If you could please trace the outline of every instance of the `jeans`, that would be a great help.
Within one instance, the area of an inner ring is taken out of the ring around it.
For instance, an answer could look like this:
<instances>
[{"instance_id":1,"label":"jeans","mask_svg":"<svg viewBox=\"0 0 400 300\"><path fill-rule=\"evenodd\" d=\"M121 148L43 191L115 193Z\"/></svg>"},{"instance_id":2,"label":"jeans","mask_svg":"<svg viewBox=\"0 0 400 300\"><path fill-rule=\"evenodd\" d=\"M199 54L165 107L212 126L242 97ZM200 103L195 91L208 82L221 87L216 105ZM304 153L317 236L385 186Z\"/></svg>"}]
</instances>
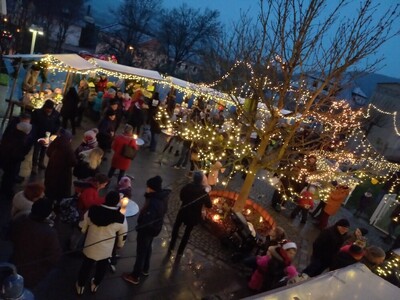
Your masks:
<instances>
[{"instance_id":1,"label":"jeans","mask_svg":"<svg viewBox=\"0 0 400 300\"><path fill-rule=\"evenodd\" d=\"M150 149L151 152L155 152L156 150L158 139L159 134L152 132L151 136L150 147L149 145Z\"/></svg>"},{"instance_id":2,"label":"jeans","mask_svg":"<svg viewBox=\"0 0 400 300\"><path fill-rule=\"evenodd\" d=\"M62 128L67 129L67 125L68 121L70 122L71 126L72 133L74 136L76 132L75 121L74 117L63 117L62 120ZM80 124L79 122L78 124Z\"/></svg>"},{"instance_id":3,"label":"jeans","mask_svg":"<svg viewBox=\"0 0 400 300\"><path fill-rule=\"evenodd\" d=\"M116 168L111 167L108 173L108 178L112 178L116 170ZM124 170L119 170L118 181L119 182L123 176L124 176L126 171Z\"/></svg>"},{"instance_id":4,"label":"jeans","mask_svg":"<svg viewBox=\"0 0 400 300\"><path fill-rule=\"evenodd\" d=\"M137 236L137 240L136 259L135 264L133 270L131 274L134 277L139 278L142 272L148 272L150 267L150 262L152 251L152 242L154 237L147 234L142 231L138 231Z\"/></svg>"},{"instance_id":5,"label":"jeans","mask_svg":"<svg viewBox=\"0 0 400 300\"><path fill-rule=\"evenodd\" d=\"M91 270L94 264L96 264L96 268L95 272L94 281L95 285L99 285L103 279L107 270L108 266L109 266L108 259L104 259L102 260L96 261L85 256L80 269L78 277L78 285L81 286L85 286L85 285L89 278L91 273Z\"/></svg>"},{"instance_id":6,"label":"jeans","mask_svg":"<svg viewBox=\"0 0 400 300\"><path fill-rule=\"evenodd\" d=\"M184 167L186 166L189 159L189 153L190 147L186 146L185 147L185 143L182 148L182 151L179 159L175 166L179 166Z\"/></svg>"},{"instance_id":7,"label":"jeans","mask_svg":"<svg viewBox=\"0 0 400 300\"><path fill-rule=\"evenodd\" d=\"M35 142L33 150L32 161L32 166L38 166L38 164L44 164L44 160L47 148L48 147L45 147L41 144L37 142Z\"/></svg>"},{"instance_id":8,"label":"jeans","mask_svg":"<svg viewBox=\"0 0 400 300\"><path fill-rule=\"evenodd\" d=\"M174 249L175 245L179 232L180 226L182 225L183 221L182 217L181 217L178 212L178 215L174 224L171 236L171 239L170 243L169 248L170 251ZM181 255L182 254L183 254L185 248L189 240L191 232L194 227L194 225L187 225L186 224L184 233L179 246L177 254Z\"/></svg>"}]
</instances>

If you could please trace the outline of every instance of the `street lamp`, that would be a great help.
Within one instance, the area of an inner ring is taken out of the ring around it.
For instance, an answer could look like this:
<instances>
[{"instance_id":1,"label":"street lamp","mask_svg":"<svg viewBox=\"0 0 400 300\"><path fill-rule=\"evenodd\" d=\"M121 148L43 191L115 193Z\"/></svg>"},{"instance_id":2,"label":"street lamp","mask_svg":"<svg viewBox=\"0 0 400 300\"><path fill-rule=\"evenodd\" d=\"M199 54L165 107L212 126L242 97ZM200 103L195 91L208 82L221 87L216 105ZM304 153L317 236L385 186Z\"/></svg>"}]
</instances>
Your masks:
<instances>
[{"instance_id":1,"label":"street lamp","mask_svg":"<svg viewBox=\"0 0 400 300\"><path fill-rule=\"evenodd\" d=\"M36 41L37 34L42 35L44 34L43 31L42 27L37 26L33 24L32 24L29 29L30 32L32 32L32 36L31 47L30 54L33 54Z\"/></svg>"}]
</instances>

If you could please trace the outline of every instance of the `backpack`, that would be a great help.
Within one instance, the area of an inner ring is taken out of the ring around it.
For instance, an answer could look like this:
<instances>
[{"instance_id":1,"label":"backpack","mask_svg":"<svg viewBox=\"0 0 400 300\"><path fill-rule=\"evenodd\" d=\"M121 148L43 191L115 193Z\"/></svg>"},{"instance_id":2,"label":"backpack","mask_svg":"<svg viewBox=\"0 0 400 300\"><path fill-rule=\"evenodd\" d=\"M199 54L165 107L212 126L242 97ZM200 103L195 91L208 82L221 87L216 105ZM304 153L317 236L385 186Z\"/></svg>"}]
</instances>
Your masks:
<instances>
[{"instance_id":1,"label":"backpack","mask_svg":"<svg viewBox=\"0 0 400 300\"><path fill-rule=\"evenodd\" d=\"M78 196L76 193L74 196L66 198L61 199L59 203L58 204L58 214L59 218L62 223L71 224L77 224L80 220L80 213L78 207Z\"/></svg>"}]
</instances>

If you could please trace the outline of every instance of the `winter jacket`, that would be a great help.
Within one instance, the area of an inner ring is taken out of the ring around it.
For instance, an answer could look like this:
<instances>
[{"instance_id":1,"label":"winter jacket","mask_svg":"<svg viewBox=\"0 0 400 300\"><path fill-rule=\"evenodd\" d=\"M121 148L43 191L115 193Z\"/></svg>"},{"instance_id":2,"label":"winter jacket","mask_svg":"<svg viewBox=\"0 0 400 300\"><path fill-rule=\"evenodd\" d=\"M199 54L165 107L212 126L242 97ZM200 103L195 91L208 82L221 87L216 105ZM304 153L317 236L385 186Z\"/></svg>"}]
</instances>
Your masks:
<instances>
[{"instance_id":1,"label":"winter jacket","mask_svg":"<svg viewBox=\"0 0 400 300\"><path fill-rule=\"evenodd\" d=\"M331 192L325 206L324 211L325 212L330 216L335 215L339 209L342 203L344 202L348 195L350 191L348 188L337 187L336 189Z\"/></svg>"},{"instance_id":2,"label":"winter jacket","mask_svg":"<svg viewBox=\"0 0 400 300\"><path fill-rule=\"evenodd\" d=\"M118 207L111 207L104 205L91 207L85 215L83 220L79 223L82 232L87 234L86 237L83 252L85 256L96 261L102 260L111 257L116 237L117 247L121 248L124 245L128 229L127 221L124 215L120 213Z\"/></svg>"},{"instance_id":3,"label":"winter jacket","mask_svg":"<svg viewBox=\"0 0 400 300\"><path fill-rule=\"evenodd\" d=\"M72 174L72 169L77 163L70 141L64 137L57 137L50 145L46 152L49 159L45 174L45 187L46 195L51 199L60 199L71 196Z\"/></svg>"},{"instance_id":4,"label":"winter jacket","mask_svg":"<svg viewBox=\"0 0 400 300\"><path fill-rule=\"evenodd\" d=\"M86 108L88 105L89 91L90 93L89 87L79 87L78 92L79 102L78 106L81 108Z\"/></svg>"},{"instance_id":5,"label":"winter jacket","mask_svg":"<svg viewBox=\"0 0 400 300\"><path fill-rule=\"evenodd\" d=\"M60 127L60 115L54 108L50 115L46 114L44 109L42 108L33 111L31 120L34 139L36 141L37 139L45 137L45 133L48 132L55 135Z\"/></svg>"},{"instance_id":6,"label":"winter jacket","mask_svg":"<svg viewBox=\"0 0 400 300\"><path fill-rule=\"evenodd\" d=\"M330 270L334 270L342 268L358 262L362 259L364 253L362 252L358 254L351 253L350 249L351 245L344 245L340 250L334 257L332 263L330 267Z\"/></svg>"},{"instance_id":7,"label":"winter jacket","mask_svg":"<svg viewBox=\"0 0 400 300\"><path fill-rule=\"evenodd\" d=\"M86 188L80 193L78 200L78 208L81 214L82 215L83 215L93 206L99 206L103 204L105 200L104 197L100 197L99 194L98 190L93 183L88 187Z\"/></svg>"},{"instance_id":8,"label":"winter jacket","mask_svg":"<svg viewBox=\"0 0 400 300\"><path fill-rule=\"evenodd\" d=\"M278 287L284 284L281 280L285 278L288 274L287 269L289 267L293 268L291 261L288 257L285 257L285 250L278 246L273 246L268 249L268 254L264 256L257 256L257 268L254 272L249 282L249 288L258 291L267 291ZM290 272L294 274L298 272ZM286 278L290 280L290 277Z\"/></svg>"},{"instance_id":9,"label":"winter jacket","mask_svg":"<svg viewBox=\"0 0 400 300\"><path fill-rule=\"evenodd\" d=\"M11 135L5 139L2 140L0 146L0 164L3 168L7 168L9 166L14 165L23 161L27 153L26 149L28 141L28 136L23 132L19 130L15 130L12 136Z\"/></svg>"},{"instance_id":10,"label":"winter jacket","mask_svg":"<svg viewBox=\"0 0 400 300\"><path fill-rule=\"evenodd\" d=\"M97 139L99 147L104 150L108 150L111 149L112 142L115 131L116 125L116 121L114 120L109 119L109 117L105 116L100 122L98 126L99 131L97 135Z\"/></svg>"},{"instance_id":11,"label":"winter jacket","mask_svg":"<svg viewBox=\"0 0 400 300\"><path fill-rule=\"evenodd\" d=\"M313 193L310 192L306 190L303 192L302 192L298 201L298 205L301 207L306 208L304 207L308 206L307 209L312 209L314 206L313 195L314 197Z\"/></svg>"},{"instance_id":12,"label":"winter jacket","mask_svg":"<svg viewBox=\"0 0 400 300\"><path fill-rule=\"evenodd\" d=\"M181 206L178 215L183 221L184 225L197 225L201 220L201 213L203 205L210 209L212 205L210 198L208 194L205 190L203 184L196 184L192 182L186 185L181 189L180 194Z\"/></svg>"},{"instance_id":13,"label":"winter jacket","mask_svg":"<svg viewBox=\"0 0 400 300\"><path fill-rule=\"evenodd\" d=\"M346 237L346 235L341 235L336 226L332 226L328 228L323 229L313 244L313 250L312 257L318 259L322 261L324 265L330 266L333 258L339 250L343 244Z\"/></svg>"},{"instance_id":14,"label":"winter jacket","mask_svg":"<svg viewBox=\"0 0 400 300\"><path fill-rule=\"evenodd\" d=\"M32 209L33 202L25 197L24 191L20 191L14 195L12 202L11 215L13 219L15 219L19 216L23 214L28 215L31 211L31 207Z\"/></svg>"},{"instance_id":15,"label":"winter jacket","mask_svg":"<svg viewBox=\"0 0 400 300\"><path fill-rule=\"evenodd\" d=\"M168 209L168 200L171 190L165 189L163 191L155 192L145 193L145 203L140 211L138 219L137 224L136 230L141 233L149 235L154 237L158 235L162 229L164 217Z\"/></svg>"},{"instance_id":16,"label":"winter jacket","mask_svg":"<svg viewBox=\"0 0 400 300\"><path fill-rule=\"evenodd\" d=\"M23 215L12 222L11 233L11 239L13 243L14 249L12 258L12 262L17 266L18 273L24 277L25 287L31 288L37 285L48 273L56 264L59 260L62 254L62 250L60 244L56 231L45 221L38 221L27 215Z\"/></svg>"},{"instance_id":17,"label":"winter jacket","mask_svg":"<svg viewBox=\"0 0 400 300\"><path fill-rule=\"evenodd\" d=\"M60 115L64 118L74 118L76 115L79 101L79 97L75 89L72 87L66 94L63 99L62 103L63 103L60 113Z\"/></svg>"},{"instance_id":18,"label":"winter jacket","mask_svg":"<svg viewBox=\"0 0 400 300\"><path fill-rule=\"evenodd\" d=\"M125 170L125 171L129 169L132 160L129 159L122 156L122 149L125 145L129 145L133 148L137 150L138 150L138 146L136 145L136 141L131 136L125 135L118 135L114 140L112 147L114 151L114 153L112 159L111 166L116 169Z\"/></svg>"}]
</instances>

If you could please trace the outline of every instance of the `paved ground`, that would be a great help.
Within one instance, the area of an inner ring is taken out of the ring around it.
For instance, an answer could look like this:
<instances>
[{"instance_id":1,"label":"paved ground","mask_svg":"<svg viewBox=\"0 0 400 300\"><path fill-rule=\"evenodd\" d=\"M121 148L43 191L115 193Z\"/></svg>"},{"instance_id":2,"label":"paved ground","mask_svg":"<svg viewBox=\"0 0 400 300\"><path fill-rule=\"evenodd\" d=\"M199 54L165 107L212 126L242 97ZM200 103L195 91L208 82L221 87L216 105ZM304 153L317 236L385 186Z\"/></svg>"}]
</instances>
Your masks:
<instances>
[{"instance_id":1,"label":"paved ground","mask_svg":"<svg viewBox=\"0 0 400 300\"><path fill-rule=\"evenodd\" d=\"M173 190L165 225L161 235L155 239L153 246L153 252L150 276L146 278L137 286L130 285L121 279L121 274L132 269L135 260L136 236L134 229L136 222L136 216L128 219L130 231L126 245L120 252L121 256L115 274L109 273L100 287L96 295L91 295L89 291L80 299L199 299L208 296L218 294L223 299L237 299L249 295L247 288L247 275L238 264L233 264L230 259L231 251L223 247L219 240L215 237L202 226L197 226L193 232L186 252L183 258L177 261L174 256L167 256L167 248L172 225L179 207L178 191L189 180L185 176L186 170L177 170L171 167L177 159L173 153L164 155L161 166L159 153L151 153L144 149L139 154L128 173L136 177L133 186L133 199L141 206L143 202L145 183L148 178L158 174L164 178L164 186ZM291 220L288 216L289 210L278 213L270 209L269 205L273 190L265 181L256 180L250 196L257 202L265 207L275 219L277 224L285 228L290 239L296 242L298 246L298 253L295 263L301 271L308 263L312 243L319 231L311 223L310 219L306 225L300 225L299 219ZM53 281L47 295L40 299L76 299L74 284L80 264L82 258L65 256L61 263L58 276L54 276ZM353 229L359 226L367 227L370 231L370 243L380 245L379 232L364 221L353 218L352 213L342 208L338 215L332 218L331 222L344 216L350 218ZM0 198L0 217L1 225L5 225L9 217L9 199ZM11 246L7 241L0 240L0 261L5 261L10 254ZM84 131L90 129L93 124L86 122L73 141L74 145L78 145ZM228 188L234 190L239 190L242 182L239 175L230 182ZM23 164L22 174L29 179L30 167L30 156ZM108 160L104 163L103 170L107 171L110 160L110 154ZM158 147L160 150L165 142L162 138ZM115 179L110 188L116 184ZM43 178L43 173L37 176Z\"/></svg>"}]
</instances>

